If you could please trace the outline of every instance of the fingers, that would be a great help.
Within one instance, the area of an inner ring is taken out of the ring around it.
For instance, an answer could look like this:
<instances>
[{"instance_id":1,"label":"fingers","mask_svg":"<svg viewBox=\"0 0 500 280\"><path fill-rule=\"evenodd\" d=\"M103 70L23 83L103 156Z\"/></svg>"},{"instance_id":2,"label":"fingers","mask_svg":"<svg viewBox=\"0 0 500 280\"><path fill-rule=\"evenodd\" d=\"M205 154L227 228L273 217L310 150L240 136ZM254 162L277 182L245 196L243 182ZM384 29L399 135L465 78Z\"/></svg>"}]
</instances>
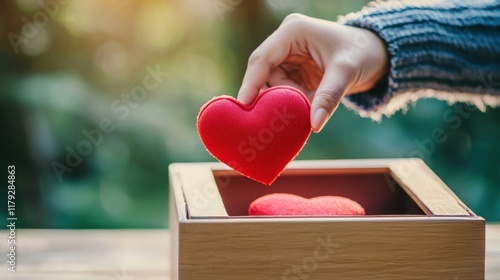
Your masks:
<instances>
[{"instance_id":1,"label":"fingers","mask_svg":"<svg viewBox=\"0 0 500 280\"><path fill-rule=\"evenodd\" d=\"M290 78L284 70L280 67L275 67L271 72L267 81L269 85L269 86L273 87L274 86L284 85L293 87L300 90L301 91L305 94L307 90L307 89L298 83L291 79Z\"/></svg>"},{"instance_id":2,"label":"fingers","mask_svg":"<svg viewBox=\"0 0 500 280\"><path fill-rule=\"evenodd\" d=\"M247 67L237 99L242 103L247 105L253 102L259 91L265 84L272 70L286 60L290 52L294 38L293 34L285 31L281 28L279 28L272 34L256 49L254 51L249 58Z\"/></svg>"},{"instance_id":3,"label":"fingers","mask_svg":"<svg viewBox=\"0 0 500 280\"><path fill-rule=\"evenodd\" d=\"M344 94L351 81L345 70L337 67L330 67L332 68L326 71L320 84L313 98L311 106L311 125L314 132L316 133L320 132L330 117L335 111L337 109Z\"/></svg>"},{"instance_id":4,"label":"fingers","mask_svg":"<svg viewBox=\"0 0 500 280\"><path fill-rule=\"evenodd\" d=\"M237 99L242 103L247 105L253 102L259 91L264 85L269 78L271 71L284 62L290 55L293 48L303 52L307 52L307 44L304 43L308 34L310 18L299 14L289 14L283 21L277 30L262 43L252 54L249 58L247 67Z\"/></svg>"}]
</instances>

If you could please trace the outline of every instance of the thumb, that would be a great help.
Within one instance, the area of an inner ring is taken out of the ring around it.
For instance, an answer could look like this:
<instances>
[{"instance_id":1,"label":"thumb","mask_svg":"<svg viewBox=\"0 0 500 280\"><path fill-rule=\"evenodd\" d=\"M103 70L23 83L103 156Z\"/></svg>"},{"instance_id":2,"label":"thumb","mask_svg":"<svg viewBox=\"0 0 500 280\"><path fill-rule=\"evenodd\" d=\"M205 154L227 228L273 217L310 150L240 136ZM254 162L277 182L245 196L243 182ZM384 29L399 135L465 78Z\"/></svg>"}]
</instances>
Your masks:
<instances>
[{"instance_id":1,"label":"thumb","mask_svg":"<svg viewBox=\"0 0 500 280\"><path fill-rule=\"evenodd\" d=\"M335 69L331 69L325 72L321 81L314 95L311 106L311 125L314 132L319 133L322 129L328 120L338 107L343 96L344 96L348 86L349 86L350 80L344 71Z\"/></svg>"}]
</instances>

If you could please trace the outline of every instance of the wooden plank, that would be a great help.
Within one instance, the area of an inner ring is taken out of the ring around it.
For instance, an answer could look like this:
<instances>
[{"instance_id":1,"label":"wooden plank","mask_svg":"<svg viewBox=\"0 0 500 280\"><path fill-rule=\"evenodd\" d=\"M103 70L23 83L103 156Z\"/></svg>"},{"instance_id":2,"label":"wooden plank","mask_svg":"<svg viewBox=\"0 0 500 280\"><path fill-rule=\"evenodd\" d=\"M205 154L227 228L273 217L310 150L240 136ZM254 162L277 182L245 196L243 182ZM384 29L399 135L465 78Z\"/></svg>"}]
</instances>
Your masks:
<instances>
[{"instance_id":1,"label":"wooden plank","mask_svg":"<svg viewBox=\"0 0 500 280\"><path fill-rule=\"evenodd\" d=\"M437 216L471 216L471 214L456 197L451 194L447 186L441 181L436 179L437 177L431 170L425 167L425 163L418 159L400 159L391 163L389 167L394 178L408 193L419 206L424 209L430 214Z\"/></svg>"},{"instance_id":2,"label":"wooden plank","mask_svg":"<svg viewBox=\"0 0 500 280\"><path fill-rule=\"evenodd\" d=\"M365 169L373 170L376 174L387 170L389 165L395 161L402 160L399 158L384 158L380 159L352 159L330 160L293 160L287 165L284 172L290 172L294 173L298 170L306 170L314 172L314 170L330 170L329 173L332 169L347 170L351 170L356 173L356 170ZM226 165L219 162L204 162L198 164L203 164L209 166L214 172L218 172L222 171L227 172L228 175L240 174Z\"/></svg>"},{"instance_id":3,"label":"wooden plank","mask_svg":"<svg viewBox=\"0 0 500 280\"><path fill-rule=\"evenodd\" d=\"M221 223L201 220L187 224L181 224L180 233L180 244L182 248L179 261L181 279L197 280L212 279L224 280L277 279L290 279L301 278L310 280L341 279L455 279L481 280L484 276L484 225L482 220L463 222L466 217L456 217L456 220L436 220L430 223L423 217L416 219L405 219L396 223L389 221L383 222L366 219L362 221L352 219L338 220L334 222L323 222L319 219L311 220L283 222L279 219L274 219L277 223L262 221L241 220Z\"/></svg>"},{"instance_id":4,"label":"wooden plank","mask_svg":"<svg viewBox=\"0 0 500 280\"><path fill-rule=\"evenodd\" d=\"M225 208L216 183L214 177L212 170L205 164L189 163L191 164L175 164L171 169L174 176L179 176L187 206L188 213L190 218L201 218L228 217L228 215Z\"/></svg>"},{"instance_id":5,"label":"wooden plank","mask_svg":"<svg viewBox=\"0 0 500 280\"><path fill-rule=\"evenodd\" d=\"M181 186L181 182L180 173L176 172L177 168L177 164L171 164L169 167L169 195L170 193L169 199L170 203L169 208L170 208L169 217L170 221L174 220L183 221L187 219L186 203L185 198L183 195L183 191Z\"/></svg>"},{"instance_id":6,"label":"wooden plank","mask_svg":"<svg viewBox=\"0 0 500 280\"><path fill-rule=\"evenodd\" d=\"M18 260L16 273L8 272L5 260L0 267L0 279L14 280L18 279L27 280L90 280L161 280L169 279L170 273L170 238L168 230L32 230L18 229L17 234L17 252ZM3 257L7 251L7 232L3 230L0 234L0 252Z\"/></svg>"},{"instance_id":7,"label":"wooden plank","mask_svg":"<svg viewBox=\"0 0 500 280\"><path fill-rule=\"evenodd\" d=\"M179 249L178 245L179 235L179 223L187 221L185 206L184 201L183 204L184 209L184 213L180 214L178 213L179 209L179 204L173 203L180 197L175 195L176 192L183 191L177 188L180 184L174 186L171 182L169 192L169 200L170 198L169 207L169 223L170 245L171 247L170 252L170 256L171 260L170 265L173 267L178 267L178 263L179 255L178 257ZM171 278L178 279L178 270L172 270ZM170 177L172 177L174 173L170 172Z\"/></svg>"},{"instance_id":8,"label":"wooden plank","mask_svg":"<svg viewBox=\"0 0 500 280\"><path fill-rule=\"evenodd\" d=\"M19 248L17 252L19 257L19 270L16 274L8 272L6 264L0 265L0 279L15 280L154 280L170 280L170 239L168 230L40 230L18 229ZM500 280L500 224L486 224L486 280ZM0 234L0 252L3 256L7 249L7 231L3 230ZM460 277L456 279L465 279Z\"/></svg>"},{"instance_id":9,"label":"wooden plank","mask_svg":"<svg viewBox=\"0 0 500 280\"><path fill-rule=\"evenodd\" d=\"M486 224L486 258L485 263L486 271L486 280L500 280L500 223L494 224Z\"/></svg>"},{"instance_id":10,"label":"wooden plank","mask_svg":"<svg viewBox=\"0 0 500 280\"><path fill-rule=\"evenodd\" d=\"M354 159L332 160L298 160L290 162L285 169L350 169L360 169L358 168L367 169L387 169L389 164L400 159L396 158L384 158L380 159Z\"/></svg>"}]
</instances>

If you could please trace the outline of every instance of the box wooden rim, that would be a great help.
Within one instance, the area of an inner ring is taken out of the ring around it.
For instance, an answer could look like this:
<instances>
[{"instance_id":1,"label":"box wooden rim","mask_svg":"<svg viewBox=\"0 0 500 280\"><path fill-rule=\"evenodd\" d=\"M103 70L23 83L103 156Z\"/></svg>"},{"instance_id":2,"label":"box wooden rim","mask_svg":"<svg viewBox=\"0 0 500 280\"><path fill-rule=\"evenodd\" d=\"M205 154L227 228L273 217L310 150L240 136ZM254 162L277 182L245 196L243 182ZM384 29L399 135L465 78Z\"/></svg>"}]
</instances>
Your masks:
<instances>
[{"instance_id":1,"label":"box wooden rim","mask_svg":"<svg viewBox=\"0 0 500 280\"><path fill-rule=\"evenodd\" d=\"M192 163L174 163L169 166L172 191L179 222L194 222L201 221L208 222L212 219L217 220L222 219L226 222L257 222L274 222L278 220L283 222L312 221L323 222L342 221L389 221L405 219L419 221L423 219L443 220L482 219L474 214L444 183L421 159L415 158L408 159L369 159L335 160L293 161L287 165L282 175L305 174L333 174L337 172L345 174L368 173L379 174L389 174L424 212L426 216L387 216L339 217L230 217L226 210L215 179L215 174L225 174L229 176L238 176L239 174L224 164L212 162Z\"/></svg>"}]
</instances>

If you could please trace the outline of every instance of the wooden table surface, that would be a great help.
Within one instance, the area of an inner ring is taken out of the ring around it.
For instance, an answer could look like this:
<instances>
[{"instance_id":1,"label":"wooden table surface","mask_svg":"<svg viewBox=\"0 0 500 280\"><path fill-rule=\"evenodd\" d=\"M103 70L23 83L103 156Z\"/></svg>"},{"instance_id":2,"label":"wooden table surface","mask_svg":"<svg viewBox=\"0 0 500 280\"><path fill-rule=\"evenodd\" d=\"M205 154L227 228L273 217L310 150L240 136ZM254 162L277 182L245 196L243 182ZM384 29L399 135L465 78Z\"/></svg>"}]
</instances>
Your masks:
<instances>
[{"instance_id":1,"label":"wooden table surface","mask_svg":"<svg viewBox=\"0 0 500 280\"><path fill-rule=\"evenodd\" d=\"M8 272L6 263L7 241L8 231L0 231L0 251L2 255L2 269L0 269L0 279L45 280L158 280L170 280L170 239L168 230L30 230L18 229L16 233L17 243L17 273ZM486 232L486 280L500 280L500 224L488 224Z\"/></svg>"}]
</instances>

